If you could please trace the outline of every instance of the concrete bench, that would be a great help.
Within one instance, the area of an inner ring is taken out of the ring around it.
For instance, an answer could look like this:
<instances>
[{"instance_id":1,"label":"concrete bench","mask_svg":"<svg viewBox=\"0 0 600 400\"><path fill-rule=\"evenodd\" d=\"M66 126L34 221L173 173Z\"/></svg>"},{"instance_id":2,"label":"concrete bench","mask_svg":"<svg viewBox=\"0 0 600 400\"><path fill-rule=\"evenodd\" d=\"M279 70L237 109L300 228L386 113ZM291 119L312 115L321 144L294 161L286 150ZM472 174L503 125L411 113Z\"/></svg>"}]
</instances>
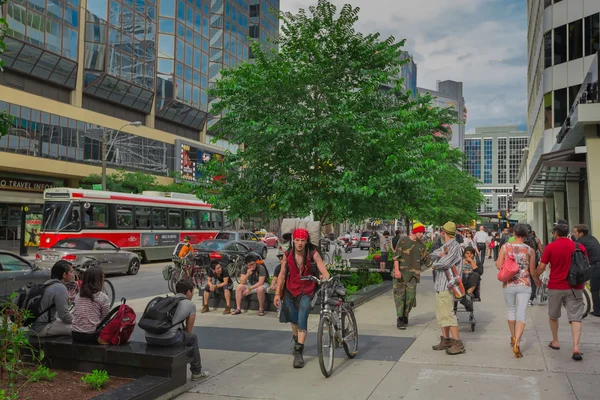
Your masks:
<instances>
[{"instance_id":1,"label":"concrete bench","mask_svg":"<svg viewBox=\"0 0 600 400\"><path fill-rule=\"evenodd\" d=\"M115 346L111 345L97 345L73 341L70 336L43 338L30 338L32 345L45 353L44 362L49 368L83 372L90 372L95 369L106 370L109 375L137 380L114 390L124 390L131 395L138 391L138 395L127 398L153 399L186 384L187 378L187 365L193 360L192 349L184 346L171 346L167 347L151 346L144 342L130 342L124 345ZM120 397L113 393L112 398Z\"/></svg>"},{"instance_id":2,"label":"concrete bench","mask_svg":"<svg viewBox=\"0 0 600 400\"><path fill-rule=\"evenodd\" d=\"M259 310L259 305L258 298L256 294L252 294L245 297L242 301L242 310ZM209 296L208 304L210 308L226 307L226 305L224 296L220 295L216 295L213 291ZM266 302L265 311L277 311L277 310L274 304L274 293L266 293ZM235 302L236 294L234 289L231 293L231 305L233 310L235 307Z\"/></svg>"}]
</instances>

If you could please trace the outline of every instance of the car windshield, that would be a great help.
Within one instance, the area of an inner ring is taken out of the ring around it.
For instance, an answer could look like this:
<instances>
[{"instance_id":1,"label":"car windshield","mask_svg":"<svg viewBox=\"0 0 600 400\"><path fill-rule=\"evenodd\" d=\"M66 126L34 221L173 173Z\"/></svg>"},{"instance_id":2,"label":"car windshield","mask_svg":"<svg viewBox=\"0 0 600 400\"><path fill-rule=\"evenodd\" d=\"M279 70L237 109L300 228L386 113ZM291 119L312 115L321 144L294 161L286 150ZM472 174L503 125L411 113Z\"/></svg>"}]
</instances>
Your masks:
<instances>
[{"instance_id":1,"label":"car windshield","mask_svg":"<svg viewBox=\"0 0 600 400\"><path fill-rule=\"evenodd\" d=\"M220 250L224 247L227 242L221 241L209 240L205 240L198 245L198 249L203 250Z\"/></svg>"},{"instance_id":2,"label":"car windshield","mask_svg":"<svg viewBox=\"0 0 600 400\"><path fill-rule=\"evenodd\" d=\"M86 250L90 250L93 248L84 242L75 240L70 240L66 239L68 240L62 240L56 243L52 248L61 249L71 249Z\"/></svg>"},{"instance_id":3,"label":"car windshield","mask_svg":"<svg viewBox=\"0 0 600 400\"><path fill-rule=\"evenodd\" d=\"M224 232L220 232L216 235L215 239L220 239L229 240L234 239L235 234L234 233Z\"/></svg>"},{"instance_id":4,"label":"car windshield","mask_svg":"<svg viewBox=\"0 0 600 400\"><path fill-rule=\"evenodd\" d=\"M43 226L43 231L52 231L56 232L67 231L76 231L80 230L80 207L76 204L64 202L46 202L44 207Z\"/></svg>"}]
</instances>

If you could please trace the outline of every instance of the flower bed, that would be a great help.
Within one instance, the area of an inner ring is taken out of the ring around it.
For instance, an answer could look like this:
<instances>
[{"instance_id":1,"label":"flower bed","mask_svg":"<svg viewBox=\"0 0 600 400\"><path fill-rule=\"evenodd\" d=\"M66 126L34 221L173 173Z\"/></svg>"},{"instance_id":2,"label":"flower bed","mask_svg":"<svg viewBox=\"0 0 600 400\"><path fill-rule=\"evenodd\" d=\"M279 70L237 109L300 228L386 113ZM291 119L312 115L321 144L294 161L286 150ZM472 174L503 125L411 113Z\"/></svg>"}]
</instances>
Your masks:
<instances>
[{"instance_id":1,"label":"flower bed","mask_svg":"<svg viewBox=\"0 0 600 400\"><path fill-rule=\"evenodd\" d=\"M348 267L338 268L330 268L329 270L330 274L334 275L338 274L343 275L348 275L348 277L342 278L341 282L348 291L347 295L349 296L360 290L372 285L376 285L382 283L383 279L380 273L369 271L368 267L363 266L355 270L351 271Z\"/></svg>"}]
</instances>

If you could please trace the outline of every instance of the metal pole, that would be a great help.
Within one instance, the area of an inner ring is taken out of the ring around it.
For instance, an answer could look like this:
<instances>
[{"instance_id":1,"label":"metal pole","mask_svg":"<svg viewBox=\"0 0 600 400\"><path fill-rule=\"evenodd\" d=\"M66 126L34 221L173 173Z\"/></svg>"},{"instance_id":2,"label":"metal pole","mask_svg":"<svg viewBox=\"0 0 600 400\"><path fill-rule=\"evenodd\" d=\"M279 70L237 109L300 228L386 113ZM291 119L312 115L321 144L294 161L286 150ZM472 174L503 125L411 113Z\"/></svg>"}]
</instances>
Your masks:
<instances>
[{"instance_id":1,"label":"metal pole","mask_svg":"<svg viewBox=\"0 0 600 400\"><path fill-rule=\"evenodd\" d=\"M101 180L102 186L102 190L105 191L107 190L106 176L107 162L107 135L105 129L102 134L102 172L101 176L102 176Z\"/></svg>"}]
</instances>

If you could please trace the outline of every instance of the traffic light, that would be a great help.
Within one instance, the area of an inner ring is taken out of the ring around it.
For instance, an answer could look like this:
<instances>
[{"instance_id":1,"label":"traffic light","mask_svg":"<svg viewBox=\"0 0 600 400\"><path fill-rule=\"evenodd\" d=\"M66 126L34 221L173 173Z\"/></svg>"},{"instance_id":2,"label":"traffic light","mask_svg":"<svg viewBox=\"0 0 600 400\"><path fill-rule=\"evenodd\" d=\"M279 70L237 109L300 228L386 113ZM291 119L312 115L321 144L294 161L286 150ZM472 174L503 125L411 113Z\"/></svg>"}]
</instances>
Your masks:
<instances>
[{"instance_id":1,"label":"traffic light","mask_svg":"<svg viewBox=\"0 0 600 400\"><path fill-rule=\"evenodd\" d=\"M501 217L501 211L499 210L497 215L499 220Z\"/></svg>"}]
</instances>

